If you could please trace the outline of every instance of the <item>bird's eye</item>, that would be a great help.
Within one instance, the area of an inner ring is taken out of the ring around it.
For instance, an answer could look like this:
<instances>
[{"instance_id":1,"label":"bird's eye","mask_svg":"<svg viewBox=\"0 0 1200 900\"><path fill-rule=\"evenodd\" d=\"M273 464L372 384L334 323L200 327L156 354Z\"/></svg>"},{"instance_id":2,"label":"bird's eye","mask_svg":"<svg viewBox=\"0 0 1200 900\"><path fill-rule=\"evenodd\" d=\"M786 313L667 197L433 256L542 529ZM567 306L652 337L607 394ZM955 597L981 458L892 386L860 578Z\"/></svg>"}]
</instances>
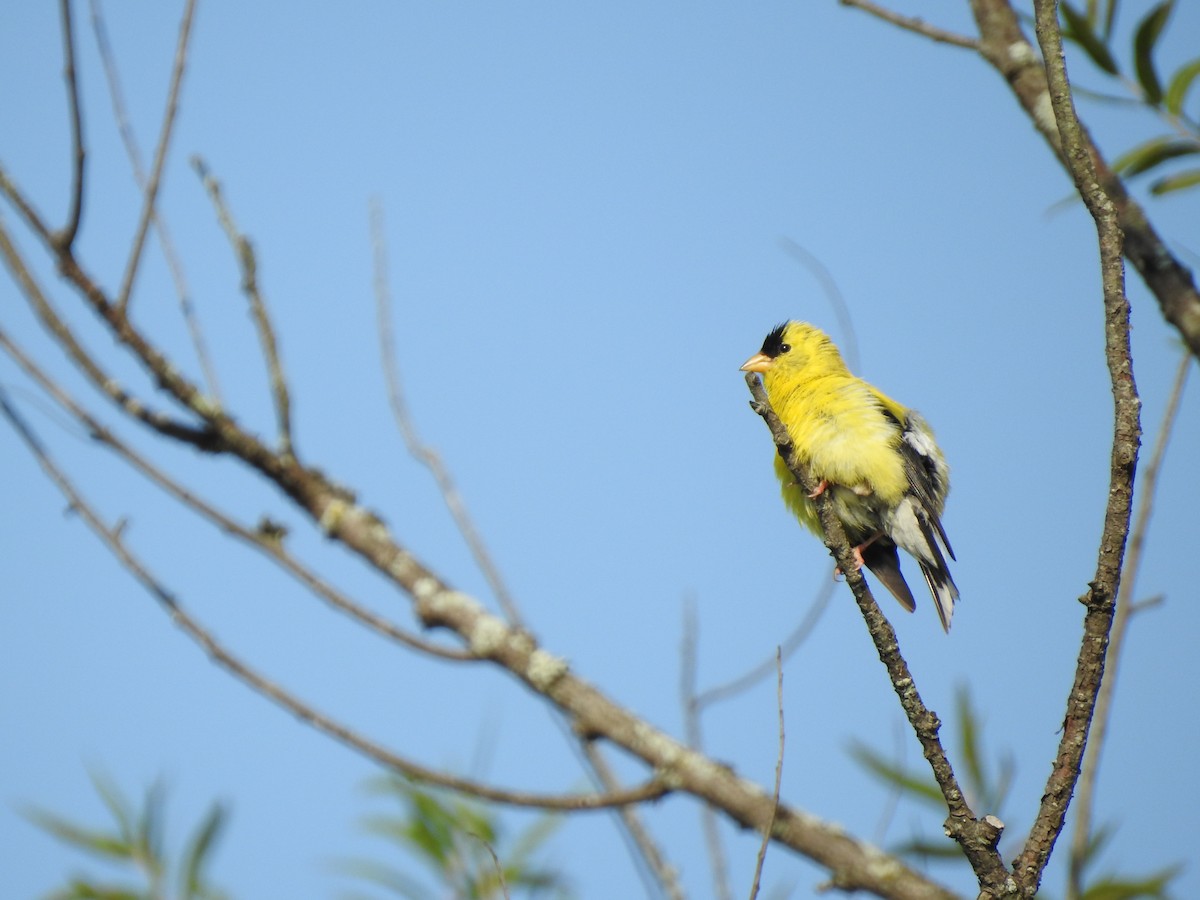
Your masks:
<instances>
[{"instance_id":1,"label":"bird's eye","mask_svg":"<svg viewBox=\"0 0 1200 900\"><path fill-rule=\"evenodd\" d=\"M789 352L791 349L791 345L784 343L780 345L779 351L781 354Z\"/></svg>"}]
</instances>

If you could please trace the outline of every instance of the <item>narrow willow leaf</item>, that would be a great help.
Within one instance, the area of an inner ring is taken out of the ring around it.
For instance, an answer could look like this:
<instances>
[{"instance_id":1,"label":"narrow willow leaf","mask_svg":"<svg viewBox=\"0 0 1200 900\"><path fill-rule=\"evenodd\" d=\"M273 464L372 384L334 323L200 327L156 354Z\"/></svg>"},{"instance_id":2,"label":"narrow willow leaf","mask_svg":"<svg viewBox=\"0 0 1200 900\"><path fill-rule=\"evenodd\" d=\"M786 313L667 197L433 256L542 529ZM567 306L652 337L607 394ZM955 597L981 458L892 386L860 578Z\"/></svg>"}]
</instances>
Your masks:
<instances>
[{"instance_id":1,"label":"narrow willow leaf","mask_svg":"<svg viewBox=\"0 0 1200 900\"><path fill-rule=\"evenodd\" d=\"M1190 169L1155 181L1150 187L1151 194L1162 195L1200 185L1200 169Z\"/></svg>"},{"instance_id":2,"label":"narrow willow leaf","mask_svg":"<svg viewBox=\"0 0 1200 900\"><path fill-rule=\"evenodd\" d=\"M1164 104L1167 110L1174 115L1178 116L1182 115L1187 92L1200 74L1200 58L1196 58L1183 66L1175 72L1167 88L1164 98Z\"/></svg>"},{"instance_id":3,"label":"narrow willow leaf","mask_svg":"<svg viewBox=\"0 0 1200 900\"><path fill-rule=\"evenodd\" d=\"M1096 65L1110 74L1118 75L1118 68L1112 55L1104 41L1095 33L1086 16L1065 0L1059 5L1068 28L1064 32L1064 37L1075 42L1082 47Z\"/></svg>"},{"instance_id":4,"label":"narrow willow leaf","mask_svg":"<svg viewBox=\"0 0 1200 900\"><path fill-rule=\"evenodd\" d=\"M180 878L183 896L188 897L199 895L205 887L204 870L208 856L226 820L226 811L218 802L212 807L196 833L191 839L185 853L181 866Z\"/></svg>"},{"instance_id":5,"label":"narrow willow leaf","mask_svg":"<svg viewBox=\"0 0 1200 900\"><path fill-rule=\"evenodd\" d=\"M1185 140L1165 136L1152 139L1134 147L1113 161L1112 166L1114 171L1126 177L1132 177L1148 171L1166 161L1172 159L1200 153L1200 143L1193 140Z\"/></svg>"},{"instance_id":6,"label":"narrow willow leaf","mask_svg":"<svg viewBox=\"0 0 1200 900\"><path fill-rule=\"evenodd\" d=\"M1174 0L1165 0L1153 8L1141 21L1136 30L1134 40L1134 54L1137 77L1148 103L1157 105L1162 101L1163 95L1162 87L1153 63L1153 51L1174 6Z\"/></svg>"},{"instance_id":7,"label":"narrow willow leaf","mask_svg":"<svg viewBox=\"0 0 1200 900\"><path fill-rule=\"evenodd\" d=\"M930 779L929 775L919 775L905 770L891 763L866 745L855 743L850 749L851 756L862 766L882 781L905 793L944 808L944 799L939 789Z\"/></svg>"}]
</instances>

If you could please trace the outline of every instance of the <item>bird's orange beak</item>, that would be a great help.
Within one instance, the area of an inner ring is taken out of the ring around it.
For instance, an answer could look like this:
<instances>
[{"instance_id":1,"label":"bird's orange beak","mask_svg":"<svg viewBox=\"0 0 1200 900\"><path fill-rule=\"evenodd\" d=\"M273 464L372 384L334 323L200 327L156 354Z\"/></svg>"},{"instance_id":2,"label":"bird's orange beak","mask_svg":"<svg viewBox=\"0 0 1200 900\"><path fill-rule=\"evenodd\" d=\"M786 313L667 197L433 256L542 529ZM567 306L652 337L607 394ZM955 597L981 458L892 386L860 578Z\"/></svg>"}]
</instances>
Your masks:
<instances>
[{"instance_id":1,"label":"bird's orange beak","mask_svg":"<svg viewBox=\"0 0 1200 900\"><path fill-rule=\"evenodd\" d=\"M772 364L773 360L764 353L759 352L747 360L740 368L741 371L763 373L767 371Z\"/></svg>"}]
</instances>

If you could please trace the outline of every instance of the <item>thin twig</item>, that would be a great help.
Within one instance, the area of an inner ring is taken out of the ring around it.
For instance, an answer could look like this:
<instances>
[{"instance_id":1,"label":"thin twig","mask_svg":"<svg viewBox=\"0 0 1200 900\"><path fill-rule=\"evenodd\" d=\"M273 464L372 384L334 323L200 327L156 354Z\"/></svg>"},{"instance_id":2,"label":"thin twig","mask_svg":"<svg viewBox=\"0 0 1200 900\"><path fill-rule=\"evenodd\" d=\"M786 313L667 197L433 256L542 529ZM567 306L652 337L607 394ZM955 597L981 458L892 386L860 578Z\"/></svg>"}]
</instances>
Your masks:
<instances>
[{"instance_id":1,"label":"thin twig","mask_svg":"<svg viewBox=\"0 0 1200 900\"><path fill-rule=\"evenodd\" d=\"M930 25L920 18L904 16L868 0L838 0L843 5L860 9L902 29L919 34L934 41L977 51L979 44L976 39Z\"/></svg>"},{"instance_id":2,"label":"thin twig","mask_svg":"<svg viewBox=\"0 0 1200 900\"><path fill-rule=\"evenodd\" d=\"M207 343L192 301L181 259L176 249L165 219L155 207L152 214L152 221L163 256L175 287L181 311L209 392L219 405L223 403L216 371L207 348ZM127 113L116 63L99 0L89 0L92 27L99 55L108 85L114 120L129 159L136 184L140 190L146 191L146 180L139 148Z\"/></svg>"},{"instance_id":3,"label":"thin twig","mask_svg":"<svg viewBox=\"0 0 1200 900\"><path fill-rule=\"evenodd\" d=\"M949 814L945 824L946 833L960 844L982 887L1000 892L1009 875L997 850L1000 832L987 818L977 819L966 800L938 735L941 723L936 714L923 703L907 664L900 651L894 630L873 597L854 559L842 525L829 501L826 491L815 498L826 544L853 593L878 653L945 800ZM763 385L756 374L747 372L746 382L755 401L750 405L764 420L770 430L779 454L803 490L812 495L813 480L804 465L796 458L795 450L787 431L772 408Z\"/></svg>"},{"instance_id":4,"label":"thin twig","mask_svg":"<svg viewBox=\"0 0 1200 900\"><path fill-rule=\"evenodd\" d=\"M125 316L142 255L146 237L156 203L170 140L177 117L179 95L184 74L196 0L186 0L181 22L165 110L150 177L144 192L143 207L120 289L115 302L115 307L120 315Z\"/></svg>"},{"instance_id":5,"label":"thin twig","mask_svg":"<svg viewBox=\"0 0 1200 900\"><path fill-rule=\"evenodd\" d=\"M73 156L72 181L69 212L65 226L53 235L53 244L60 253L69 253L78 232L82 216L86 152L83 135L82 114L78 87L77 58L74 42L74 31L70 0L60 0L60 13L64 50L64 77L67 83Z\"/></svg>"},{"instance_id":6,"label":"thin twig","mask_svg":"<svg viewBox=\"0 0 1200 900\"><path fill-rule=\"evenodd\" d=\"M203 159L195 155L192 159L193 167L209 194L221 226L235 252L241 275L241 288L247 299L259 339L270 382L277 423L277 439L280 452L286 456L294 456L291 416L291 405L287 379L283 369L274 328L258 282L256 256L251 242L239 229L224 199L220 183L211 173Z\"/></svg>"},{"instance_id":7,"label":"thin twig","mask_svg":"<svg viewBox=\"0 0 1200 900\"><path fill-rule=\"evenodd\" d=\"M1095 223L1099 247L1105 323L1105 353L1114 399L1114 429L1110 463L1110 479L1096 572L1082 601L1087 608L1074 680L1067 697L1061 740L1035 821L1014 866L1014 876L1028 897L1035 893L1063 824L1079 776L1097 696L1101 686L1131 517L1133 488L1140 440L1139 405L1130 352L1129 307L1124 288L1123 239L1116 208L1100 182L1090 149L1075 111L1063 56L1057 4L1054 0L1035 0L1036 28L1043 56L1050 103L1062 145L1062 156Z\"/></svg>"},{"instance_id":8,"label":"thin twig","mask_svg":"<svg viewBox=\"0 0 1200 900\"><path fill-rule=\"evenodd\" d=\"M680 690L686 740L689 747L698 752L705 752L700 701L700 696L697 692L698 646L698 623L694 603L685 602L681 647ZM711 875L712 888L716 900L734 900L729 878L728 864L716 814L711 805L703 804L700 808L701 823Z\"/></svg>"},{"instance_id":9,"label":"thin twig","mask_svg":"<svg viewBox=\"0 0 1200 900\"><path fill-rule=\"evenodd\" d=\"M768 848L771 841L772 833L779 804L785 747L785 732L783 694L783 672L781 647L776 649L777 684L776 688L778 723L778 747L773 794L775 810L772 814L768 827L764 830L763 839L757 855L755 868L749 900L756 900L760 887L761 877Z\"/></svg>"},{"instance_id":10,"label":"thin twig","mask_svg":"<svg viewBox=\"0 0 1200 900\"><path fill-rule=\"evenodd\" d=\"M1168 444L1173 431L1189 369L1194 359L1185 351L1180 361L1149 462L1143 470L1136 515L1130 537L1123 576L1117 598L1103 680L1097 697L1091 730L1082 764L1082 769L1075 795L1075 810L1069 860L1068 900L1076 900L1083 895L1083 874L1092 837L1092 811L1102 752L1105 745L1122 650L1128 626L1134 615L1147 607L1145 603L1134 603L1133 596L1151 518L1160 474Z\"/></svg>"},{"instance_id":11,"label":"thin twig","mask_svg":"<svg viewBox=\"0 0 1200 900\"><path fill-rule=\"evenodd\" d=\"M407 404L399 369L392 324L392 310L386 241L384 233L383 210L378 200L373 200L370 209L370 224L374 271L374 286L381 357L392 415L409 454L426 468L434 479L443 500L477 565L510 623L519 625L523 622L519 609L471 516L451 474L436 450L421 440Z\"/></svg>"},{"instance_id":12,"label":"thin twig","mask_svg":"<svg viewBox=\"0 0 1200 900\"><path fill-rule=\"evenodd\" d=\"M396 626L339 591L287 551L283 545L283 529L264 519L257 528L250 528L238 522L182 485L120 439L57 384L0 328L0 346L55 403L85 429L87 436L106 447L137 472L179 502L222 530L257 550L334 608L379 634L411 648L448 661L477 661L478 657L468 651L435 644Z\"/></svg>"},{"instance_id":13,"label":"thin twig","mask_svg":"<svg viewBox=\"0 0 1200 900\"><path fill-rule=\"evenodd\" d=\"M781 644L783 659L788 660L811 636L835 593L836 583L832 577L822 576L820 589L801 620L793 631ZM706 689L695 696L695 705L700 709L721 702L747 690L772 673L776 667L773 655L742 674L724 683Z\"/></svg>"},{"instance_id":14,"label":"thin twig","mask_svg":"<svg viewBox=\"0 0 1200 900\"><path fill-rule=\"evenodd\" d=\"M851 370L859 371L859 347L857 337L849 307L833 275L817 256L792 238L785 237L779 240L781 247L817 279L838 320L842 335L841 347Z\"/></svg>"},{"instance_id":15,"label":"thin twig","mask_svg":"<svg viewBox=\"0 0 1200 900\"><path fill-rule=\"evenodd\" d=\"M226 649L213 635L185 610L178 600L129 549L124 539L122 522L112 527L106 524L56 463L40 440L9 401L6 391L0 386L0 410L77 514L106 545L128 571L158 602L177 625L206 651L215 662L259 693L312 726L367 757L408 777L494 802L524 807L569 811L613 808L660 798L670 790L655 778L635 788L618 792L550 795L501 789L474 780L455 777L421 765L392 752L327 716L260 674Z\"/></svg>"},{"instance_id":16,"label":"thin twig","mask_svg":"<svg viewBox=\"0 0 1200 900\"><path fill-rule=\"evenodd\" d=\"M645 865L647 877L654 879L654 886L672 900L685 900L685 894L679 881L677 870L669 863L645 826L635 806L631 804L617 806L615 811L621 819L627 838L633 842L637 855ZM615 774L594 742L584 741L581 746L593 771L599 779L607 792L611 792L619 782Z\"/></svg>"},{"instance_id":17,"label":"thin twig","mask_svg":"<svg viewBox=\"0 0 1200 900\"><path fill-rule=\"evenodd\" d=\"M0 217L0 255L22 294L44 326L53 336L70 360L84 373L95 388L105 394L115 405L132 418L142 422L161 434L191 445L199 449L210 451L215 448L215 435L206 428L199 428L153 409L126 390L106 371L101 367L85 349L51 303L13 243Z\"/></svg>"}]
</instances>

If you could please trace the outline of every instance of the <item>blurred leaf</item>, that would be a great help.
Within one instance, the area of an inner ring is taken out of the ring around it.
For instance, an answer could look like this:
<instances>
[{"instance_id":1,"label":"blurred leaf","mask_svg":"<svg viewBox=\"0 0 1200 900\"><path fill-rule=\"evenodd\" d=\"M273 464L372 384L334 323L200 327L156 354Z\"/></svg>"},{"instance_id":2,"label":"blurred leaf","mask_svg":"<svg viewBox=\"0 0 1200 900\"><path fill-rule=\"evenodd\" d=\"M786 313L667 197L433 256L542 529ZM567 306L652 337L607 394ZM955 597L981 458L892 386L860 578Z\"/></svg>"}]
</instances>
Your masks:
<instances>
[{"instance_id":1,"label":"blurred leaf","mask_svg":"<svg viewBox=\"0 0 1200 900\"><path fill-rule=\"evenodd\" d=\"M1200 185L1200 169L1192 169L1159 179L1150 186L1151 194L1160 195Z\"/></svg>"},{"instance_id":2,"label":"blurred leaf","mask_svg":"<svg viewBox=\"0 0 1200 900\"><path fill-rule=\"evenodd\" d=\"M1167 110L1174 115L1179 116L1183 115L1183 108L1187 93L1193 83L1200 74L1200 58L1196 58L1178 69L1172 77L1165 94L1164 103Z\"/></svg>"},{"instance_id":3,"label":"blurred leaf","mask_svg":"<svg viewBox=\"0 0 1200 900\"><path fill-rule=\"evenodd\" d=\"M102 856L127 861L134 857L133 847L121 836L79 826L55 815L41 810L32 810L23 814L27 819L60 840L77 848Z\"/></svg>"},{"instance_id":4,"label":"blurred leaf","mask_svg":"<svg viewBox=\"0 0 1200 900\"><path fill-rule=\"evenodd\" d=\"M963 856L960 846L953 840L947 838L940 841L934 841L926 839L915 839L899 845L896 849L897 853L904 856L917 856L932 860L961 861Z\"/></svg>"},{"instance_id":5,"label":"blurred leaf","mask_svg":"<svg viewBox=\"0 0 1200 900\"><path fill-rule=\"evenodd\" d=\"M1066 0L1062 0L1060 8L1067 27L1064 31L1064 37L1077 43L1088 55L1097 66L1112 75L1118 74L1118 68L1114 59L1106 44L1094 31L1086 16L1080 12Z\"/></svg>"},{"instance_id":6,"label":"blurred leaf","mask_svg":"<svg viewBox=\"0 0 1200 900\"><path fill-rule=\"evenodd\" d=\"M955 698L957 716L961 734L960 749L963 756L967 776L976 792L981 795L987 794L987 780L979 750L979 739L978 718L972 707L969 691L963 683L957 687Z\"/></svg>"},{"instance_id":7,"label":"blurred leaf","mask_svg":"<svg viewBox=\"0 0 1200 900\"><path fill-rule=\"evenodd\" d=\"M213 805L207 816L189 842L186 848L181 866L181 889L185 897L203 893L207 890L203 872L208 856L224 825L227 815L220 803Z\"/></svg>"},{"instance_id":8,"label":"blurred leaf","mask_svg":"<svg viewBox=\"0 0 1200 900\"><path fill-rule=\"evenodd\" d=\"M1127 177L1132 177L1147 171L1170 159L1200 153L1200 144L1193 140L1186 140L1164 136L1149 140L1131 149L1113 161L1112 167L1115 172Z\"/></svg>"},{"instance_id":9,"label":"blurred leaf","mask_svg":"<svg viewBox=\"0 0 1200 900\"><path fill-rule=\"evenodd\" d=\"M1082 900L1140 900L1140 898L1153 898L1153 900L1169 900L1168 885L1184 870L1181 863L1139 880L1133 880L1114 876L1110 876L1099 880L1086 887L1082 895Z\"/></svg>"},{"instance_id":10,"label":"blurred leaf","mask_svg":"<svg viewBox=\"0 0 1200 900\"><path fill-rule=\"evenodd\" d=\"M1137 28L1134 37L1134 58L1137 77L1148 103L1157 105L1162 101L1163 92L1152 58L1154 49L1174 6L1174 0L1163 0L1142 19Z\"/></svg>"},{"instance_id":11,"label":"blurred leaf","mask_svg":"<svg viewBox=\"0 0 1200 900\"><path fill-rule=\"evenodd\" d=\"M925 773L919 774L907 771L891 763L875 751L863 744L856 742L851 746L849 753L856 761L882 781L904 793L933 804L940 808L944 803L944 798L929 774Z\"/></svg>"}]
</instances>

